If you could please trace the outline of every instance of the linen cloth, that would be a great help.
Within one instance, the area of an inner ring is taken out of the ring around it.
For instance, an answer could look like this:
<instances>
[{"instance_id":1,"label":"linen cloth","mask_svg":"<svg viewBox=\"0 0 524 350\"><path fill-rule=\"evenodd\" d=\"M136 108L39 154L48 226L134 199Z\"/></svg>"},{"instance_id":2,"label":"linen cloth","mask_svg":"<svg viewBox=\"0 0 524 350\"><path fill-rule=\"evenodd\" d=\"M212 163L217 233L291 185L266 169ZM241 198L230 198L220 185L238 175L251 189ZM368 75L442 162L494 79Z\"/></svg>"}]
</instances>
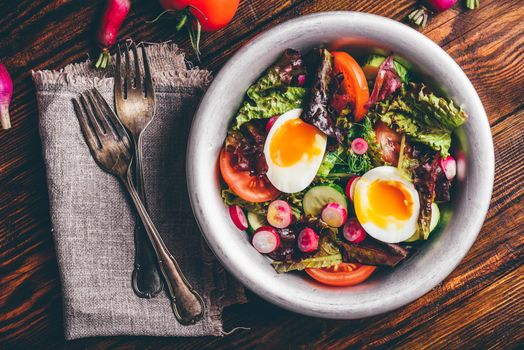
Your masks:
<instances>
[{"instance_id":1,"label":"linen cloth","mask_svg":"<svg viewBox=\"0 0 524 350\"><path fill-rule=\"evenodd\" d=\"M58 71L42 71L32 72L36 87L39 113L39 125L45 163L52 225L62 287L65 335L66 339L96 336L121 335L182 336L222 335L221 311L228 305L245 302L244 289L225 272L203 242L190 207L185 176L186 143L192 118L202 93L212 78L207 70L189 67L182 54L174 44L155 44L147 47L157 98L155 118L144 133L144 163L145 185L150 215L171 252L177 259L191 284L204 298L207 310L203 320L192 326L181 326L174 317L169 300L164 292L152 299L141 299L134 294L131 285L134 256L134 239L135 213L125 192L116 178L100 169L93 159L83 138L73 108L72 100L81 92L94 87L98 88L109 104L113 107L113 71L99 71L94 69L91 62L70 65Z\"/></svg>"}]
</instances>

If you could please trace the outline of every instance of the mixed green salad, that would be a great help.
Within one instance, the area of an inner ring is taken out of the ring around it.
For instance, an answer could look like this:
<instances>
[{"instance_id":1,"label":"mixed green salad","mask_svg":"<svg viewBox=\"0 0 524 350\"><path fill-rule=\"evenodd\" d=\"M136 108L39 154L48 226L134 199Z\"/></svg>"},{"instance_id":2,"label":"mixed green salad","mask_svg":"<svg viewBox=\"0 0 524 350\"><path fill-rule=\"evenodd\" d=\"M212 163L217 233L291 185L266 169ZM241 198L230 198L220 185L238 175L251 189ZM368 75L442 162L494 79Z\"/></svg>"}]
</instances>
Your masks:
<instances>
[{"instance_id":1,"label":"mixed green salad","mask_svg":"<svg viewBox=\"0 0 524 350\"><path fill-rule=\"evenodd\" d=\"M277 61L247 90L245 98L229 130L219 157L220 170L223 181L222 197L236 226L247 233L255 249L271 258L274 267L279 273L302 269L319 282L336 286L355 285L367 279L378 266L394 267L412 254L421 243L429 238L439 221L439 204L450 201L452 182L456 174L456 162L451 154L452 132L466 121L468 115L449 99L439 96L404 65L393 56L370 55L358 62L346 51L331 52L325 49L316 49L303 55L294 49L287 49Z\"/></svg>"}]
</instances>

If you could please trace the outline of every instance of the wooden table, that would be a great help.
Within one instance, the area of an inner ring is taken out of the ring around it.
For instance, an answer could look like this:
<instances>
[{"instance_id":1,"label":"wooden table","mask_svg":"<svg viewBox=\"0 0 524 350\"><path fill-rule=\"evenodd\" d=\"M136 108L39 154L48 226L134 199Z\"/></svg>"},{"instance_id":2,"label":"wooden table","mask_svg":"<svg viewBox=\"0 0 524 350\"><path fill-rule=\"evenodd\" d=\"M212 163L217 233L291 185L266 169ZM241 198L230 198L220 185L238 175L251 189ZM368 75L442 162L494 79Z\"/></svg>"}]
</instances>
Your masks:
<instances>
[{"instance_id":1,"label":"wooden table","mask_svg":"<svg viewBox=\"0 0 524 350\"><path fill-rule=\"evenodd\" d=\"M524 0L481 0L481 9L468 12L462 5L436 16L423 32L447 51L464 70L479 93L489 117L496 148L496 177L491 207L479 237L461 264L446 280L420 299L399 310L367 319L354 321L335 321L310 318L279 309L251 294L249 304L231 307L224 312L225 330L241 325L250 328L222 338L164 338L130 337L95 338L64 342L60 286L52 239L45 176L38 130L38 116L31 70L56 69L96 54L93 36L104 1L42 0L0 0L0 60L10 69L15 85L15 95L11 108L13 128L6 132L0 131L0 348L94 347L169 348L184 349L239 348L373 348L512 348L522 344L524 336L524 274L522 249L524 241L523 173L524 169ZM315 12L334 10L351 10L369 12L401 20L412 8L414 0L243 0L233 23L225 30L202 37L203 66L215 71L240 47L258 33L288 19ZM173 40L189 51L189 41L181 34L175 34L173 23L166 19L153 24L144 23L162 11L157 1L136 1L121 34L142 41L160 41Z\"/></svg>"}]
</instances>

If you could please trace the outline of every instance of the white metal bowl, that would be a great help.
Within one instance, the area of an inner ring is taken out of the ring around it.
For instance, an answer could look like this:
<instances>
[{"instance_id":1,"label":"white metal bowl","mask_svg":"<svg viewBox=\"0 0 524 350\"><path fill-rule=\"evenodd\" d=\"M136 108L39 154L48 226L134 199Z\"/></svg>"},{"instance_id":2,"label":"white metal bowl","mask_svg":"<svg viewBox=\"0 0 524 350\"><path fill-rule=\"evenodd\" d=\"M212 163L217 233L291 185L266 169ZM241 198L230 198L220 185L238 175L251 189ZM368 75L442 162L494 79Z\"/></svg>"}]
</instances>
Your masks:
<instances>
[{"instance_id":1,"label":"white metal bowl","mask_svg":"<svg viewBox=\"0 0 524 350\"><path fill-rule=\"evenodd\" d=\"M492 140L487 117L476 91L462 70L445 51L422 34L396 21L370 14L350 12L329 12L300 17L277 26L257 36L238 51L219 72L204 97L193 121L187 153L187 175L192 207L205 239L223 265L245 286L272 303L296 312L317 317L351 319L372 316L398 308L422 296L446 278L461 261L477 237L489 206L494 176L494 156ZM247 235L235 228L221 199L217 166L218 153L223 144L229 124L237 111L247 89L281 54L285 48L294 48L304 52L318 46L348 48L351 52L371 49L392 52L414 65L419 73L431 80L432 84L464 107L471 118L457 134L458 150L464 157L459 170L461 175L454 188L452 202L448 208L450 215L445 226L413 256L396 268L377 273L364 283L353 287L336 288L322 285L299 273L277 274L267 259L252 248Z\"/></svg>"}]
</instances>

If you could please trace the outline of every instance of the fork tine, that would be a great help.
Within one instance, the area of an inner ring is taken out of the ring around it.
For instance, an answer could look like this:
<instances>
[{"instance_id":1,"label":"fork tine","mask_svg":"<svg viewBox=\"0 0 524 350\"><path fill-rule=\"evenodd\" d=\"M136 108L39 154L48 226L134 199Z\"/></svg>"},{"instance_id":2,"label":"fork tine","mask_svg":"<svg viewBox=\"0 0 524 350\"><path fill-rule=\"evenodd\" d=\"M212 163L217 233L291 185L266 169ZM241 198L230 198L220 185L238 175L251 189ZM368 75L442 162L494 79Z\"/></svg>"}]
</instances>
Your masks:
<instances>
[{"instance_id":1,"label":"fork tine","mask_svg":"<svg viewBox=\"0 0 524 350\"><path fill-rule=\"evenodd\" d=\"M107 120L105 116L106 113L102 109L100 105L100 101L96 100L93 92L95 89L92 90L88 90L83 94L87 97L86 98L90 103L93 110L94 110L97 121L101 124L103 129L104 129L105 134L114 134L111 126ZM114 136L118 137L118 135Z\"/></svg>"},{"instance_id":2,"label":"fork tine","mask_svg":"<svg viewBox=\"0 0 524 350\"><path fill-rule=\"evenodd\" d=\"M80 100L83 107L86 112L91 125L93 126L94 131L101 143L101 139L103 136L104 132L101 127L95 115L92 104L91 103L86 97L85 93L80 94Z\"/></svg>"},{"instance_id":3,"label":"fork tine","mask_svg":"<svg viewBox=\"0 0 524 350\"><path fill-rule=\"evenodd\" d=\"M130 58L129 53L128 46L126 45L124 53L125 57L125 68L124 83L124 87L125 97L127 98L130 94L131 89L132 89L131 83L131 79Z\"/></svg>"},{"instance_id":4,"label":"fork tine","mask_svg":"<svg viewBox=\"0 0 524 350\"><path fill-rule=\"evenodd\" d=\"M100 142L99 142L98 138L94 135L92 130L89 124L87 115L84 112L77 99L74 98L72 99L75 112L80 125L81 130L88 145L91 151L95 152L99 147Z\"/></svg>"},{"instance_id":5,"label":"fork tine","mask_svg":"<svg viewBox=\"0 0 524 350\"><path fill-rule=\"evenodd\" d=\"M136 45L133 41L131 44L131 48L133 52L134 60L134 86L142 95L143 93L143 89L142 76L139 63L139 57Z\"/></svg>"},{"instance_id":6,"label":"fork tine","mask_svg":"<svg viewBox=\"0 0 524 350\"><path fill-rule=\"evenodd\" d=\"M117 46L115 74L115 99L118 101L123 101L124 99L123 91L121 70L122 68L121 64L122 62L122 57L121 52L120 43L118 43Z\"/></svg>"},{"instance_id":7,"label":"fork tine","mask_svg":"<svg viewBox=\"0 0 524 350\"><path fill-rule=\"evenodd\" d=\"M97 104L101 110L101 115L105 115L114 132L116 132L116 136L120 139L124 139L128 137L127 133L121 123L116 116L106 101L97 89L93 89L92 92L97 103Z\"/></svg>"},{"instance_id":8,"label":"fork tine","mask_svg":"<svg viewBox=\"0 0 524 350\"><path fill-rule=\"evenodd\" d=\"M146 97L154 97L154 88L148 59L144 44L141 46L144 68L144 77L145 89Z\"/></svg>"}]
</instances>

